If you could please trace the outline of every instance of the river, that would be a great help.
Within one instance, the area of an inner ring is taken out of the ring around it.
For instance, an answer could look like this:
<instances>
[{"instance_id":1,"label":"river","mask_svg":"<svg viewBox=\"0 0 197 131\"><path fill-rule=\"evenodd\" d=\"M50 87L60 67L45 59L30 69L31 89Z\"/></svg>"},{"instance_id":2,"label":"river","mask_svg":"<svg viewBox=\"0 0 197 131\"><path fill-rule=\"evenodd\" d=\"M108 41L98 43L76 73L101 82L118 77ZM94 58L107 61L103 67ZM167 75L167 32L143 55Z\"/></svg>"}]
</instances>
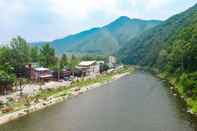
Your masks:
<instances>
[{"instance_id":1,"label":"river","mask_svg":"<svg viewBox=\"0 0 197 131\"><path fill-rule=\"evenodd\" d=\"M29 115L4 125L0 126L0 131L197 131L197 122L195 118L185 112L184 102L178 98L172 95L172 91L170 91L167 84L148 73L142 71L138 71L133 75L124 77L120 79L102 87L94 89L79 96L70 99L66 101L53 106L46 109Z\"/></svg>"}]
</instances>

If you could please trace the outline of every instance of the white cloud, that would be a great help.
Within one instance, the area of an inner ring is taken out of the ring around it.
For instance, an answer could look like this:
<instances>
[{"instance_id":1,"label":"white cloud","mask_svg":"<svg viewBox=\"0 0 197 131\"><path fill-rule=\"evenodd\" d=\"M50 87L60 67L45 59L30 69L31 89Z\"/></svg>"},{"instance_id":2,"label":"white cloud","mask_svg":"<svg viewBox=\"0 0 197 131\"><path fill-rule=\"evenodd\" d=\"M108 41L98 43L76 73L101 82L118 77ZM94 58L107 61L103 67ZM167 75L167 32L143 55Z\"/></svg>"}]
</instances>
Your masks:
<instances>
[{"instance_id":1,"label":"white cloud","mask_svg":"<svg viewBox=\"0 0 197 131\"><path fill-rule=\"evenodd\" d=\"M59 0L49 0L53 11L57 13L58 15L67 17L71 15L75 17L81 18L84 19L90 17L88 16L95 12L100 11L106 12L106 14L112 14L110 15L116 14L120 14L122 11L118 8L119 0L99 0L98 2L94 0Z\"/></svg>"},{"instance_id":2,"label":"white cloud","mask_svg":"<svg viewBox=\"0 0 197 131\"><path fill-rule=\"evenodd\" d=\"M51 40L57 38L89 28L96 26L103 25L108 23L120 16L126 15L132 18L135 17L145 19L165 19L170 16L187 8L196 2L196 0L184 1L186 0L39 0L0 0L0 10L4 13L1 13L0 22L0 41L6 41L12 37L17 35L21 35L30 41L45 40Z\"/></svg>"}]
</instances>

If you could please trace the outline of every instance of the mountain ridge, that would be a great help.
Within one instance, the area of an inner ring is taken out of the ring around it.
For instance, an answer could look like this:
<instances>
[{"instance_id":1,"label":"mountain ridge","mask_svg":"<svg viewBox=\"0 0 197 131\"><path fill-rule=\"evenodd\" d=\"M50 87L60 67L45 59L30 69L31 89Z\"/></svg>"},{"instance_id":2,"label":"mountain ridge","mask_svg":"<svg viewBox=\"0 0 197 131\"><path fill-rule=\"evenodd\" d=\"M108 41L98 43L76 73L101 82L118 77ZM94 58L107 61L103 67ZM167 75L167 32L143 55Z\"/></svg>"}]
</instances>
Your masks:
<instances>
[{"instance_id":1,"label":"mountain ridge","mask_svg":"<svg viewBox=\"0 0 197 131\"><path fill-rule=\"evenodd\" d=\"M143 32L144 31L149 29L161 23L161 21L157 20L152 20L130 19L129 17L125 16L121 16L115 20L105 26L92 28L75 34L69 35L65 37L51 41L45 42L50 44L55 49L58 54L62 54L67 52L76 53L90 53L107 54L107 55L111 54L115 52L119 49L122 44ZM36 44L32 44L39 47L46 43L40 42L39 42Z\"/></svg>"}]
</instances>

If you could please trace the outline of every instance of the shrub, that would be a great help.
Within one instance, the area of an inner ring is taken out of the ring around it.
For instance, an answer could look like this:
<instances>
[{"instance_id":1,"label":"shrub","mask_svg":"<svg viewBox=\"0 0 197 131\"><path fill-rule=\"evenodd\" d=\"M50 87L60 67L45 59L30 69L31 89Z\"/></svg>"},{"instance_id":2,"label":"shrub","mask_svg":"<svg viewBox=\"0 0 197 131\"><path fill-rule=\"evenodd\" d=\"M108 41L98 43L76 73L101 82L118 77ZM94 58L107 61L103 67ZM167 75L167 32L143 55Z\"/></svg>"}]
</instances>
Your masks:
<instances>
[{"instance_id":1,"label":"shrub","mask_svg":"<svg viewBox=\"0 0 197 131\"><path fill-rule=\"evenodd\" d=\"M194 80L197 78L193 77L197 75L193 74L189 74L183 73L180 78L179 82L183 88L184 93L185 93L190 96L196 95L196 91L197 93L196 89L197 85L196 87L197 82Z\"/></svg>"},{"instance_id":2,"label":"shrub","mask_svg":"<svg viewBox=\"0 0 197 131\"><path fill-rule=\"evenodd\" d=\"M184 87L184 91L186 91L191 85L191 81L189 79L187 74L183 73L181 76L179 81L182 86Z\"/></svg>"}]
</instances>

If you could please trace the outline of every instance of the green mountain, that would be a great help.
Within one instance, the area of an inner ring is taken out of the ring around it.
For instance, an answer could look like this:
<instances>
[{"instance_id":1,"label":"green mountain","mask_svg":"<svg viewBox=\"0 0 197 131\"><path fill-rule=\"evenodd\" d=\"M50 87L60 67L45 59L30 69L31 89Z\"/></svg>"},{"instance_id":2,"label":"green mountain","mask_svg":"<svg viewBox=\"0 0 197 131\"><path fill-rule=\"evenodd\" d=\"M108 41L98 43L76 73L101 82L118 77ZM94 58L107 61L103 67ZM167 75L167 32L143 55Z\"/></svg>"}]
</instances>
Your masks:
<instances>
[{"instance_id":1,"label":"green mountain","mask_svg":"<svg viewBox=\"0 0 197 131\"><path fill-rule=\"evenodd\" d=\"M161 21L151 20L149 20L131 19L125 16L123 16L109 24L103 27L99 28L95 28L72 35L68 36L64 38L55 40L51 42L49 42L55 49L58 54L62 54L66 52L75 53L88 53L105 54L109 54L113 53L118 50L120 46L124 43L140 34L145 31L161 23ZM44 42L40 42L35 45L40 46L44 44Z\"/></svg>"},{"instance_id":2,"label":"green mountain","mask_svg":"<svg viewBox=\"0 0 197 131\"><path fill-rule=\"evenodd\" d=\"M192 71L197 70L197 47L197 5L196 5L185 11L170 18L159 25L151 29L132 39L123 46L117 53L119 57L124 63L131 64L137 64L149 66L154 66L167 69L171 71L183 70L190 70Z\"/></svg>"}]
</instances>

